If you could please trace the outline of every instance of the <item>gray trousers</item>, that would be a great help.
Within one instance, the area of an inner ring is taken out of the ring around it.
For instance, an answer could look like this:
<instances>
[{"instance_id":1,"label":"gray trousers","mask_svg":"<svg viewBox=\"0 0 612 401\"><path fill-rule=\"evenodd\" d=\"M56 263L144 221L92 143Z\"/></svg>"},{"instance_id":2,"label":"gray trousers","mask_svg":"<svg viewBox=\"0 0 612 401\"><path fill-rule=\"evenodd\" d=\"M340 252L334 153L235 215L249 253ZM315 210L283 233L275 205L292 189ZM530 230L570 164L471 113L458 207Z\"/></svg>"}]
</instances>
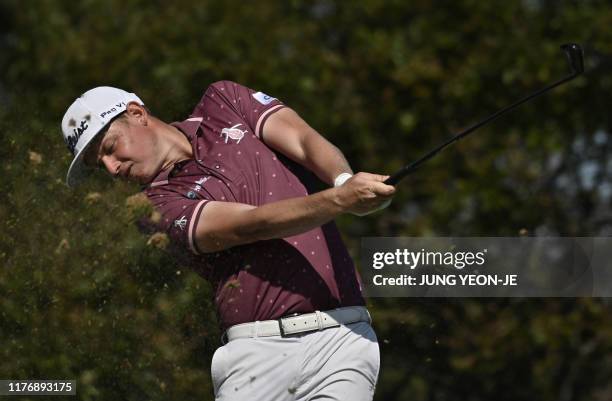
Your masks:
<instances>
[{"instance_id":1,"label":"gray trousers","mask_svg":"<svg viewBox=\"0 0 612 401\"><path fill-rule=\"evenodd\" d=\"M212 359L211 372L216 400L227 401L249 400L266 401L346 400L355 401L372 401L380 367L379 345L373 329L368 322L359 322L338 327L287 337L280 336L236 339L217 349Z\"/></svg>"}]
</instances>

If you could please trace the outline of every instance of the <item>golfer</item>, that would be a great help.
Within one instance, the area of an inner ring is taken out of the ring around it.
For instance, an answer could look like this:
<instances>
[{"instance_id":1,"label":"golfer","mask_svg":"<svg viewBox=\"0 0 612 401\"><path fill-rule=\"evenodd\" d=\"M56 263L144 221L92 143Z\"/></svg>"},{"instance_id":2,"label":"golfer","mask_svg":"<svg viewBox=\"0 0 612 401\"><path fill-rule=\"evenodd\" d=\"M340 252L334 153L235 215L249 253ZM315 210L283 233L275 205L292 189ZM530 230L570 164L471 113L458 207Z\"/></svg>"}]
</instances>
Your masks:
<instances>
[{"instance_id":1,"label":"golfer","mask_svg":"<svg viewBox=\"0 0 612 401\"><path fill-rule=\"evenodd\" d=\"M141 183L147 197L162 216L159 225L172 238L173 252L213 285L217 314L223 333L222 343L213 356L211 371L216 400L372 400L379 371L379 347L361 291L360 279L332 219L343 213L366 214L388 205L395 188L383 183L387 176L353 172L341 152L277 99L227 80L210 84L187 120L168 124L153 116L136 95L113 87L99 87L89 90L73 102L62 119L63 136L74 157L67 175L67 184L74 187L93 166L103 167L114 177ZM332 188L315 193L312 188L313 174Z\"/></svg>"}]
</instances>

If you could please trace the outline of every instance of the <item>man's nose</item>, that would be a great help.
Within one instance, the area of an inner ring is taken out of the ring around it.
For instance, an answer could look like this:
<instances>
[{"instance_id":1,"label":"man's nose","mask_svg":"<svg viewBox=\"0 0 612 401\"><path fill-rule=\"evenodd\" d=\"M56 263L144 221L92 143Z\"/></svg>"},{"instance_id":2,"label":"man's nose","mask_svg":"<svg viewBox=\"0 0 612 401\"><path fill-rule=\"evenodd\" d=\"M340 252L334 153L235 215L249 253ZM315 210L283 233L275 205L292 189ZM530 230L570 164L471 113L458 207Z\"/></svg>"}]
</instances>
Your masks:
<instances>
[{"instance_id":1,"label":"man's nose","mask_svg":"<svg viewBox=\"0 0 612 401\"><path fill-rule=\"evenodd\" d=\"M106 155L101 158L108 172L115 177L117 177L119 173L120 166L120 162L111 156L107 155Z\"/></svg>"}]
</instances>

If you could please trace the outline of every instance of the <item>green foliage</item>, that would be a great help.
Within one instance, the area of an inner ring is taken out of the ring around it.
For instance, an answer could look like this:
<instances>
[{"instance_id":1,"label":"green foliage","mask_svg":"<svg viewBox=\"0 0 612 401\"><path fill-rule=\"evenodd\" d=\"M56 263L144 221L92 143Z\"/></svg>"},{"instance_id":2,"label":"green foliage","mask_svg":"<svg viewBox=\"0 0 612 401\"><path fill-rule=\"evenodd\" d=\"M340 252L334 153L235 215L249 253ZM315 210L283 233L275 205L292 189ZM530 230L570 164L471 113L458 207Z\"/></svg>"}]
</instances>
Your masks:
<instances>
[{"instance_id":1,"label":"green foliage","mask_svg":"<svg viewBox=\"0 0 612 401\"><path fill-rule=\"evenodd\" d=\"M70 159L59 133L60 118L72 99L96 85L113 85L136 92L156 115L167 121L185 119L209 83L229 78L279 97L343 150L355 169L389 174L469 124L568 73L558 45L571 40L585 45L588 74L499 120L431 160L403 183L390 209L367 218L342 217L339 221L353 255L357 257L360 235L516 235L522 228L531 234L607 235L611 234L610 125L612 10L604 1L387 1L335 2L330 0L259 2L42 0L35 2L4 1L0 5L0 154L4 161L0 178L0 345L0 378L76 378L81 400L212 399L208 365L218 339L210 286L163 253L164 239L141 234L133 221L152 212L127 200L138 188L114 183L101 175L74 192L62 184ZM532 400L605 400L612 395L607 379L612 376L610 306L603 300L385 300L371 301L375 324L381 343L383 365L376 398L382 400Z\"/></svg>"}]
</instances>

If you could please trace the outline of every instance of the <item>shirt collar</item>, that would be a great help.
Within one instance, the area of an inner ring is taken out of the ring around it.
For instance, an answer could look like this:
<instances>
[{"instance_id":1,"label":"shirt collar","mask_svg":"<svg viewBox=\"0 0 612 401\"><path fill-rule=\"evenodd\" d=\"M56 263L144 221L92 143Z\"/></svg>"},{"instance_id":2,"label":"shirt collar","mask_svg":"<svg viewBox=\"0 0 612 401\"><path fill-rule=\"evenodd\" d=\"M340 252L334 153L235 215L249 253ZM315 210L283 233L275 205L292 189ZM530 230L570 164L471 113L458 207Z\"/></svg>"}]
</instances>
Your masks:
<instances>
[{"instance_id":1,"label":"shirt collar","mask_svg":"<svg viewBox=\"0 0 612 401\"><path fill-rule=\"evenodd\" d=\"M180 122L174 122L169 124L177 128L186 135L190 142L193 142L196 137L199 128L203 119L202 117L192 117Z\"/></svg>"}]
</instances>

